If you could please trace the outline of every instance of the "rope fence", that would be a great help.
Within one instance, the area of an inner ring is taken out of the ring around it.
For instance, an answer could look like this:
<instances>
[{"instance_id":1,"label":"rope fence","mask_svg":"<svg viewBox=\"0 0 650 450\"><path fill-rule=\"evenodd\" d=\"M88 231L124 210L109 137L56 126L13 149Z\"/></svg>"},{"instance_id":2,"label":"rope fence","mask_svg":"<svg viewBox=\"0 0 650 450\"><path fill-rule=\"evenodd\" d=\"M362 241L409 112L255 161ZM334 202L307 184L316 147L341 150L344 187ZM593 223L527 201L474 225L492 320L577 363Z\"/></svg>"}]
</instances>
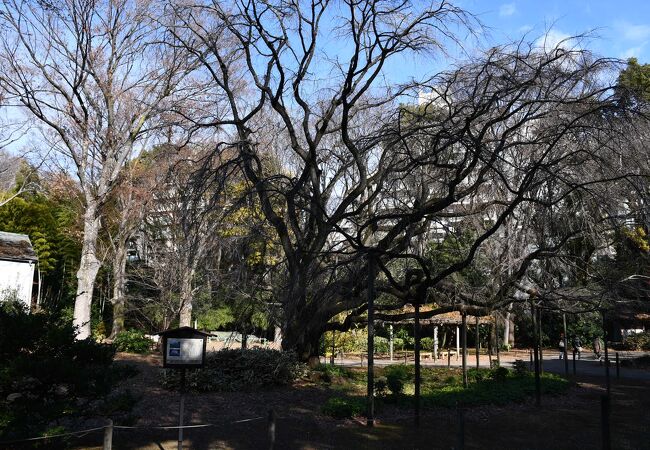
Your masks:
<instances>
[{"instance_id":1,"label":"rope fence","mask_svg":"<svg viewBox=\"0 0 650 450\"><path fill-rule=\"evenodd\" d=\"M27 438L5 441L0 441L0 447L24 443L49 440L67 437L75 437L80 438L94 432L104 431L104 441L103 450L111 450L112 446L112 434L113 430L164 430L193 429L214 427L226 425L224 424L215 424L211 423L177 426L136 426L114 425L110 419L106 425L98 427L37 437ZM230 425L250 422L267 419L263 416L255 417L228 422ZM274 421L269 427L273 434L272 439L275 440L275 425ZM271 409L268 417L276 418Z\"/></svg>"}]
</instances>

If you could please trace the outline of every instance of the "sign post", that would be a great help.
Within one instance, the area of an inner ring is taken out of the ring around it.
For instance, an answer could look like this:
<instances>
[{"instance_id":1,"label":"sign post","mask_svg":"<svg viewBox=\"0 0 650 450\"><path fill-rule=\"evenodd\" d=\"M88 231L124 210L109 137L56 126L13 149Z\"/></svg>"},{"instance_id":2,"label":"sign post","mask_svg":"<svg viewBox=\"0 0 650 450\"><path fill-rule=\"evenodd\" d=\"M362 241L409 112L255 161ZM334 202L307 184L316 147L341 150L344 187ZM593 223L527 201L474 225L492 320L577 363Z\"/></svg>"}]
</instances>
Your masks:
<instances>
[{"instance_id":1,"label":"sign post","mask_svg":"<svg viewBox=\"0 0 650 450\"><path fill-rule=\"evenodd\" d=\"M176 369L181 371L179 392L180 394L179 417L178 450L182 450L184 437L183 428L184 411L186 378L186 369L201 368L205 365L205 358L207 338L211 334L202 332L190 327L182 327L175 329L156 333L162 337L163 361L163 368L169 368Z\"/></svg>"}]
</instances>

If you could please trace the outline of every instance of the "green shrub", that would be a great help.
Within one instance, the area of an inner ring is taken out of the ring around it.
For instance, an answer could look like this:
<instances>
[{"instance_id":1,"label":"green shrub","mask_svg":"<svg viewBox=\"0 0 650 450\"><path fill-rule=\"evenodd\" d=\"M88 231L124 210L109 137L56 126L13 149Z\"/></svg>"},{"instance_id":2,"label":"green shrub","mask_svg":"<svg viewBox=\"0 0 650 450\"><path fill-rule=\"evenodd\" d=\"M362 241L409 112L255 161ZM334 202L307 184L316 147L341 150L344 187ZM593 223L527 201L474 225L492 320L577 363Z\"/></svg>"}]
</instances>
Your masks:
<instances>
[{"instance_id":1,"label":"green shrub","mask_svg":"<svg viewBox=\"0 0 650 450\"><path fill-rule=\"evenodd\" d=\"M335 377L344 378L353 378L353 373L350 369L340 366L333 365L329 364L324 364L320 363L311 370L320 374L320 379L326 382L331 382Z\"/></svg>"},{"instance_id":2,"label":"green shrub","mask_svg":"<svg viewBox=\"0 0 650 450\"><path fill-rule=\"evenodd\" d=\"M75 329L70 322L57 315L44 312L28 314L24 310L4 304L0 309L0 395L0 440L36 436L45 432L53 421L93 414L92 405L110 392L112 385L126 373L114 370L113 364L114 350L112 346L97 343L91 339L75 341ZM9 395L13 401L5 401Z\"/></svg>"},{"instance_id":3,"label":"green shrub","mask_svg":"<svg viewBox=\"0 0 650 450\"><path fill-rule=\"evenodd\" d=\"M510 372L506 367L498 367L490 371L490 378L491 378L495 381L501 382L506 380Z\"/></svg>"},{"instance_id":4,"label":"green shrub","mask_svg":"<svg viewBox=\"0 0 650 450\"><path fill-rule=\"evenodd\" d=\"M404 385L409 379L409 371L407 366L403 365L391 365L386 367L385 366L383 373L386 378L388 388L394 396L400 394L404 391Z\"/></svg>"},{"instance_id":5,"label":"green shrub","mask_svg":"<svg viewBox=\"0 0 650 450\"><path fill-rule=\"evenodd\" d=\"M471 382L478 382L482 381L487 378L488 378L489 375L488 370L484 369L471 368L467 370L468 380Z\"/></svg>"},{"instance_id":6,"label":"green shrub","mask_svg":"<svg viewBox=\"0 0 650 450\"><path fill-rule=\"evenodd\" d=\"M187 386L191 389L207 392L212 391L247 391L289 384L306 373L306 367L298 361L294 352L282 352L277 350L256 348L246 349L226 349L216 352L211 352L206 355L205 367L187 372ZM177 370L165 369L162 372L162 383L165 388L177 388L180 380L180 376Z\"/></svg>"},{"instance_id":7,"label":"green shrub","mask_svg":"<svg viewBox=\"0 0 650 450\"><path fill-rule=\"evenodd\" d=\"M382 337L377 335L374 339L374 347L375 353L388 353L389 351L389 342L388 338Z\"/></svg>"},{"instance_id":8,"label":"green shrub","mask_svg":"<svg viewBox=\"0 0 650 450\"><path fill-rule=\"evenodd\" d=\"M334 397L327 400L321 409L322 412L327 415L338 419L349 418L363 414L365 410L365 402L359 398L346 398Z\"/></svg>"},{"instance_id":9,"label":"green shrub","mask_svg":"<svg viewBox=\"0 0 650 450\"><path fill-rule=\"evenodd\" d=\"M116 347L117 351L135 353L148 353L153 345L153 341L145 336L143 332L138 330L128 330L118 333L112 344Z\"/></svg>"},{"instance_id":10,"label":"green shrub","mask_svg":"<svg viewBox=\"0 0 650 450\"><path fill-rule=\"evenodd\" d=\"M385 397L387 393L388 387L388 382L386 377L382 376L381 377L377 377L375 380L374 387L374 392L376 397Z\"/></svg>"},{"instance_id":11,"label":"green shrub","mask_svg":"<svg viewBox=\"0 0 650 450\"><path fill-rule=\"evenodd\" d=\"M425 337L420 340L421 349L425 351L430 351L430 352L434 351L434 339L430 337Z\"/></svg>"},{"instance_id":12,"label":"green shrub","mask_svg":"<svg viewBox=\"0 0 650 450\"><path fill-rule=\"evenodd\" d=\"M513 362L513 368L515 372L515 375L519 377L526 376L529 372L529 367L528 363L520 359L518 359Z\"/></svg>"},{"instance_id":13,"label":"green shrub","mask_svg":"<svg viewBox=\"0 0 650 450\"><path fill-rule=\"evenodd\" d=\"M650 351L650 332L640 333L628 336L624 341L622 346L624 350L643 351Z\"/></svg>"}]
</instances>

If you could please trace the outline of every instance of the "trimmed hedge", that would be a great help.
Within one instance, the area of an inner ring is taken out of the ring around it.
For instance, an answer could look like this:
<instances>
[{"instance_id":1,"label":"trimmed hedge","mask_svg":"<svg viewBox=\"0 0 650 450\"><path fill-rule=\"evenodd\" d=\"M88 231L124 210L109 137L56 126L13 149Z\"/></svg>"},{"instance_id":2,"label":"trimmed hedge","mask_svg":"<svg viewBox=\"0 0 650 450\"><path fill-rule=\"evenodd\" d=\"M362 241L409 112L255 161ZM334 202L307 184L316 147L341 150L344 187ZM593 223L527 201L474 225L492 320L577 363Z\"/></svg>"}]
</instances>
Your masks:
<instances>
[{"instance_id":1,"label":"trimmed hedge","mask_svg":"<svg viewBox=\"0 0 650 450\"><path fill-rule=\"evenodd\" d=\"M187 371L186 386L190 389L204 392L217 391L233 392L238 391L247 391L289 384L305 374L307 368L298 361L295 353L268 349L253 348L244 350L238 349L227 349L206 354L205 368ZM178 370L170 369L163 369L161 381L165 388L177 388L180 381L180 374Z\"/></svg>"}]
</instances>

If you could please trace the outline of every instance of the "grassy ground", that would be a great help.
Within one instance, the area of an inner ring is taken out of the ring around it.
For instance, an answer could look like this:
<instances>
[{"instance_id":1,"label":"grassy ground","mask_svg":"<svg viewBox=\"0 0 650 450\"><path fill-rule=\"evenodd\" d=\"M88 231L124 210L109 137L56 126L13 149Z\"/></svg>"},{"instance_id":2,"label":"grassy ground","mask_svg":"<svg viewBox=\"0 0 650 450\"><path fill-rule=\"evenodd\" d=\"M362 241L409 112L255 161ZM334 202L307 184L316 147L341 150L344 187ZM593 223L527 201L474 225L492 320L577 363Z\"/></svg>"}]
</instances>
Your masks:
<instances>
[{"instance_id":1,"label":"grassy ground","mask_svg":"<svg viewBox=\"0 0 650 450\"><path fill-rule=\"evenodd\" d=\"M470 369L468 374L469 384L466 389L462 382L462 373L461 369L433 368L423 368L421 374L421 405L426 408L444 407L448 408L460 406L469 407L488 405L505 405L509 403L524 401L535 394L535 380L532 373L517 374L509 370ZM365 410L365 398L367 373L360 369L348 369L335 366L323 365L315 369L316 380L339 394L331 398L323 407L324 413L336 418L349 417L362 414ZM385 405L394 405L407 409L412 408L414 403L414 366L389 366L376 370L376 390L379 384L376 403L379 410ZM571 382L553 374L543 374L541 378L542 394L546 396L563 394L570 386ZM395 373L402 374L404 383L402 392L391 392L390 386L381 388Z\"/></svg>"}]
</instances>

